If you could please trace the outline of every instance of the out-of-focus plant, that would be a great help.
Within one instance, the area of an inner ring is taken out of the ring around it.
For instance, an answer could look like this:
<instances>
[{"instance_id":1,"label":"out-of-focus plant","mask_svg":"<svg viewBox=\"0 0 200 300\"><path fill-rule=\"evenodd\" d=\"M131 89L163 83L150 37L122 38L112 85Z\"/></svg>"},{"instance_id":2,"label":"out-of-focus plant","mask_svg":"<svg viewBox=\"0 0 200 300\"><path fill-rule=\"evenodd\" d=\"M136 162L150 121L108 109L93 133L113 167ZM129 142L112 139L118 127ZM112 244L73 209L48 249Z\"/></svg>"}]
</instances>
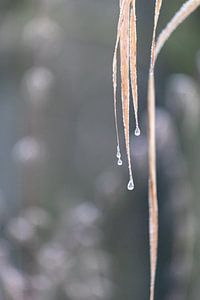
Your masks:
<instances>
[{"instance_id":1,"label":"out-of-focus plant","mask_svg":"<svg viewBox=\"0 0 200 300\"><path fill-rule=\"evenodd\" d=\"M100 208L85 199L75 200L70 204L71 197L66 195L56 203L54 212L51 210L49 197L44 192L45 177L49 175L46 171L51 150L48 144L45 130L46 114L54 97L54 91L56 87L56 69L54 63L61 47L62 37L62 30L57 22L51 16L52 10L56 8L58 1L44 0L31 2L37 11L26 21L20 32L20 39L25 56L25 60L29 58L18 84L23 103L24 119L26 119L26 125L22 134L14 143L11 158L16 168L20 187L20 203L7 217L6 212L4 195L0 193L0 224L3 229L0 244L0 300L53 300L57 299L82 300L97 299L102 300L111 298L113 291L112 273L111 266L112 261L109 255L103 248L103 236L101 226L104 219ZM60 205L63 199L64 205Z\"/></svg>"}]
</instances>

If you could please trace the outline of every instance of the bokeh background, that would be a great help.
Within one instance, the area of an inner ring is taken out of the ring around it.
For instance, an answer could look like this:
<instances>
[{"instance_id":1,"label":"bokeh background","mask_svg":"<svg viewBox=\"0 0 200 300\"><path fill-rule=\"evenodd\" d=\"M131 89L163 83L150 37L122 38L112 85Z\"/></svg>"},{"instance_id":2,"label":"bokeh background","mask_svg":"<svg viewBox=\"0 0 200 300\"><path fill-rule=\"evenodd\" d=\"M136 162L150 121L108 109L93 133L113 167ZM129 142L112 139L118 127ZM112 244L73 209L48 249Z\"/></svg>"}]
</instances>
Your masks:
<instances>
[{"instance_id":1,"label":"bokeh background","mask_svg":"<svg viewBox=\"0 0 200 300\"><path fill-rule=\"evenodd\" d=\"M142 132L140 137L131 136L131 152L134 169L135 191L130 193L126 188L128 177L125 151L123 146L124 167L117 167L112 88L112 59L119 9L117 0L0 0L0 300L114 300L148 299L149 286L148 219L147 182L146 93L154 1L137 0L138 26L139 115ZM200 296L200 200L200 141L199 137L200 121L200 31L200 11L197 11L177 30L167 43L158 60L156 75L157 105L157 141L159 209L160 215L159 254L156 291L156 299L173 300L199 300ZM164 0L159 27L159 31L184 1ZM123 138L121 111L119 103L120 134ZM134 120L130 126L134 132Z\"/></svg>"}]
</instances>

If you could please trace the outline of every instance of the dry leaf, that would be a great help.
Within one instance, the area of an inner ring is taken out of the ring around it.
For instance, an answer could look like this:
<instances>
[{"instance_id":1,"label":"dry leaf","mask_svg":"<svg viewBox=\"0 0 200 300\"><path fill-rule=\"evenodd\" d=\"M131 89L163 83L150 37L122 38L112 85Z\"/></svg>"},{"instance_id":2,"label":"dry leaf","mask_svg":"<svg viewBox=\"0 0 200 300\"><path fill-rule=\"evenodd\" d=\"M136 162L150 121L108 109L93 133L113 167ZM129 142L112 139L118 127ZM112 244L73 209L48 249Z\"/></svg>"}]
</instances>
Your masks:
<instances>
[{"instance_id":1,"label":"dry leaf","mask_svg":"<svg viewBox=\"0 0 200 300\"><path fill-rule=\"evenodd\" d=\"M135 118L136 126L135 131L135 135L138 136L140 135L140 132L138 120L138 98L137 79L137 34L136 23L135 0L131 0L130 17L130 66L132 94L133 99L133 103Z\"/></svg>"},{"instance_id":2,"label":"dry leaf","mask_svg":"<svg viewBox=\"0 0 200 300\"><path fill-rule=\"evenodd\" d=\"M120 55L121 77L121 85L122 103L123 119L125 138L127 156L128 160L129 176L130 179L128 185L128 189L131 189L130 190L134 188L133 182L132 171L130 155L130 145L129 124L129 104L130 106L129 99L129 48L129 18L130 6L128 0L125 5L124 12L124 19L121 26L120 31Z\"/></svg>"},{"instance_id":3,"label":"dry leaf","mask_svg":"<svg viewBox=\"0 0 200 300\"><path fill-rule=\"evenodd\" d=\"M120 6L120 13L117 30L117 36L116 40L114 53L113 58L113 83L114 101L114 109L115 125L116 129L117 145L117 151L118 165L122 165L121 154L120 147L119 134L117 116L117 52L119 43L120 35L120 28L121 28L124 17L124 12L125 4L127 0L124 0Z\"/></svg>"},{"instance_id":4,"label":"dry leaf","mask_svg":"<svg viewBox=\"0 0 200 300\"><path fill-rule=\"evenodd\" d=\"M117 151L118 165L122 164L120 148L119 141L119 137L117 117L117 101L116 97L117 87L117 52L119 41L120 43L120 60L121 82L121 91L122 103L123 119L125 139L127 156L128 160L129 176L128 190L132 190L134 187L131 162L130 153L130 147L129 112L129 105L130 107L129 98L129 85L130 73L131 75L131 83L133 99L133 104L135 116L136 125L135 134L139 136L140 132L138 121L138 106L137 83L137 58L136 60L137 51L136 21L135 6L135 0L120 0L120 14L118 24L117 36L113 60L113 79L114 101L114 105L115 121L117 141Z\"/></svg>"}]
</instances>

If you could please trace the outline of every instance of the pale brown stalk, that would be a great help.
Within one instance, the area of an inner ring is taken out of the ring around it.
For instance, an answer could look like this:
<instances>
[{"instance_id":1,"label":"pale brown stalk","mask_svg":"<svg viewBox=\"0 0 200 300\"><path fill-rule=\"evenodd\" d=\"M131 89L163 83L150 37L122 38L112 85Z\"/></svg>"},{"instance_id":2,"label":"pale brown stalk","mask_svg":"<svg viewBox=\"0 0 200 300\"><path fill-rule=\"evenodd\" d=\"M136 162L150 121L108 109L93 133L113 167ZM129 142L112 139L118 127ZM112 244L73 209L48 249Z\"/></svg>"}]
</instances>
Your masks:
<instances>
[{"instance_id":1,"label":"pale brown stalk","mask_svg":"<svg viewBox=\"0 0 200 300\"><path fill-rule=\"evenodd\" d=\"M158 37L156 44L155 53L155 55L156 59L158 55L165 43L171 35L182 22L198 8L199 5L200 7L200 0L189 0L182 5L182 6L174 16L169 22L165 28L162 31Z\"/></svg>"},{"instance_id":2,"label":"pale brown stalk","mask_svg":"<svg viewBox=\"0 0 200 300\"><path fill-rule=\"evenodd\" d=\"M148 151L149 173L149 228L150 250L150 300L154 299L155 280L156 274L157 258L158 236L158 211L157 190L156 167L156 148L155 125L155 96L154 77L154 73L150 72L149 76L148 87Z\"/></svg>"},{"instance_id":3,"label":"pale brown stalk","mask_svg":"<svg viewBox=\"0 0 200 300\"><path fill-rule=\"evenodd\" d=\"M152 42L151 55L151 59L149 75L148 90L148 149L149 171L149 220L150 242L150 249L151 271L150 298L150 300L154 299L155 282L157 259L158 233L158 209L157 194L156 171L156 148L155 125L155 92L154 73L155 63L158 55L167 40L177 27L200 5L200 0L188 0L180 9L171 20L164 29L161 33L158 38L157 43L155 41L156 33L156 29L161 7L162 1L156 1L154 20L154 25Z\"/></svg>"},{"instance_id":4,"label":"pale brown stalk","mask_svg":"<svg viewBox=\"0 0 200 300\"><path fill-rule=\"evenodd\" d=\"M149 173L149 227L150 251L150 300L154 299L155 284L157 261L158 234L158 211L157 190L156 167L156 148L155 125L155 93L154 76L155 54L155 45L156 33L157 25L160 13L162 2L161 0L157 0L155 5L154 18L153 34L152 38L151 53L151 57L149 74L148 89L148 125L148 151Z\"/></svg>"}]
</instances>

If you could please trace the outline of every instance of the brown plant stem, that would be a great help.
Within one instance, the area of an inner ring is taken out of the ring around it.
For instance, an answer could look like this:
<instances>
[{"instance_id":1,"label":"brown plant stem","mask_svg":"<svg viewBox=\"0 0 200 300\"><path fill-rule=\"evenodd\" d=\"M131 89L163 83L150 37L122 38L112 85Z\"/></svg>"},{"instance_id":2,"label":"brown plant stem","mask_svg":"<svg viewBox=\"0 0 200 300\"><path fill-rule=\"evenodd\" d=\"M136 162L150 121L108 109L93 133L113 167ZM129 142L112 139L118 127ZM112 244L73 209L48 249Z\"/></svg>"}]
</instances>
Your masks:
<instances>
[{"instance_id":1,"label":"brown plant stem","mask_svg":"<svg viewBox=\"0 0 200 300\"><path fill-rule=\"evenodd\" d=\"M200 5L200 0L189 0L182 5L182 6L174 16L168 23L167 25L162 31L159 35L156 43L155 52L155 60L163 47L165 43L171 35L184 20L194 12Z\"/></svg>"},{"instance_id":2,"label":"brown plant stem","mask_svg":"<svg viewBox=\"0 0 200 300\"><path fill-rule=\"evenodd\" d=\"M150 254L150 300L154 300L157 260L158 236L158 209L157 190L156 167L156 144L155 121L155 90L154 75L155 53L156 30L162 4L162 0L157 0L155 4L154 18L153 33L152 37L151 54L148 85L148 97L147 101L148 119L148 152L149 174L149 186L148 190L149 212L149 232Z\"/></svg>"},{"instance_id":3,"label":"brown plant stem","mask_svg":"<svg viewBox=\"0 0 200 300\"><path fill-rule=\"evenodd\" d=\"M155 282L156 272L157 258L158 236L158 210L157 191L156 168L156 153L155 130L155 99L154 78L154 74L152 71L149 75L148 90L148 152L149 174L149 228L150 250L150 265L151 263L150 270L151 268L150 275L150 300L154 299Z\"/></svg>"}]
</instances>

